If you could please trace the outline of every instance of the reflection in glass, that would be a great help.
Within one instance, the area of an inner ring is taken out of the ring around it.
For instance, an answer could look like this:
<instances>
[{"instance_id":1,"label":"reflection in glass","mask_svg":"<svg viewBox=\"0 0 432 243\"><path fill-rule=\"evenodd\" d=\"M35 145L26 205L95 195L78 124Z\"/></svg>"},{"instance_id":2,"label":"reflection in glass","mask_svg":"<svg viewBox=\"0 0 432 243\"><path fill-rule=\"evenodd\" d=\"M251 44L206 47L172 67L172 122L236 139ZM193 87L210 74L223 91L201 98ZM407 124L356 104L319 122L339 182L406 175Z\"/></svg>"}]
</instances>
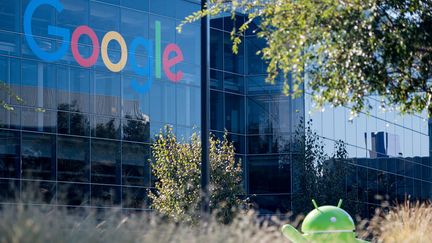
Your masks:
<instances>
[{"instance_id":1,"label":"reflection in glass","mask_svg":"<svg viewBox=\"0 0 432 243\"><path fill-rule=\"evenodd\" d=\"M0 177L5 178L20 178L20 136L19 132L10 131L6 131L0 130Z\"/></svg>"},{"instance_id":2,"label":"reflection in glass","mask_svg":"<svg viewBox=\"0 0 432 243\"><path fill-rule=\"evenodd\" d=\"M58 153L57 157L58 169L58 180L61 181L89 182L89 139L83 138L63 136L59 136L57 141L58 145Z\"/></svg>"},{"instance_id":3,"label":"reflection in glass","mask_svg":"<svg viewBox=\"0 0 432 243\"><path fill-rule=\"evenodd\" d=\"M120 120L115 118L107 117L95 116L94 119L94 127L92 128L92 132L93 136L103 138L120 139Z\"/></svg>"},{"instance_id":4,"label":"reflection in glass","mask_svg":"<svg viewBox=\"0 0 432 243\"><path fill-rule=\"evenodd\" d=\"M58 204L62 205L85 206L89 204L90 198L90 185L88 184L66 183L58 183Z\"/></svg>"},{"instance_id":5,"label":"reflection in glass","mask_svg":"<svg viewBox=\"0 0 432 243\"><path fill-rule=\"evenodd\" d=\"M121 180L120 151L120 142L110 141L104 140L92 139L91 144L91 180L93 183L116 184L120 184Z\"/></svg>"},{"instance_id":6,"label":"reflection in glass","mask_svg":"<svg viewBox=\"0 0 432 243\"><path fill-rule=\"evenodd\" d=\"M249 193L254 193L258 194L263 193L291 193L291 176L290 163L289 159L285 156L248 156L249 178Z\"/></svg>"},{"instance_id":7,"label":"reflection in glass","mask_svg":"<svg viewBox=\"0 0 432 243\"><path fill-rule=\"evenodd\" d=\"M225 130L224 129L224 124L223 107L224 109L223 100L223 93L215 91L210 91L210 123L211 129L221 131Z\"/></svg>"},{"instance_id":8,"label":"reflection in glass","mask_svg":"<svg viewBox=\"0 0 432 243\"><path fill-rule=\"evenodd\" d=\"M129 185L144 186L149 186L150 176L150 168L149 164L150 152L150 146L144 144L122 143L122 164L123 184Z\"/></svg>"},{"instance_id":9,"label":"reflection in glass","mask_svg":"<svg viewBox=\"0 0 432 243\"><path fill-rule=\"evenodd\" d=\"M22 132L22 169L23 177L27 178L49 180L55 179L56 175L55 148L55 136L51 135L43 134Z\"/></svg>"},{"instance_id":10,"label":"reflection in glass","mask_svg":"<svg viewBox=\"0 0 432 243\"><path fill-rule=\"evenodd\" d=\"M147 116L143 114L143 115L142 119L132 120L133 119L124 119L122 120L123 132L123 138L124 140L141 142L150 142L150 124L148 116ZM126 116L126 118L129 118L129 116Z\"/></svg>"},{"instance_id":11,"label":"reflection in glass","mask_svg":"<svg viewBox=\"0 0 432 243\"><path fill-rule=\"evenodd\" d=\"M121 187L112 185L113 186L92 185L91 188L91 205L94 206L102 206L107 207L116 205L120 204L121 198Z\"/></svg>"},{"instance_id":12,"label":"reflection in glass","mask_svg":"<svg viewBox=\"0 0 432 243\"><path fill-rule=\"evenodd\" d=\"M236 133L243 133L244 131L244 98L243 96L239 96L226 93L225 96L225 127L228 131Z\"/></svg>"},{"instance_id":13,"label":"reflection in glass","mask_svg":"<svg viewBox=\"0 0 432 243\"><path fill-rule=\"evenodd\" d=\"M132 187L123 187L123 196L122 194L123 200L123 208L135 208L140 209L145 208L147 207L149 203L147 200L147 195L146 188Z\"/></svg>"}]
</instances>

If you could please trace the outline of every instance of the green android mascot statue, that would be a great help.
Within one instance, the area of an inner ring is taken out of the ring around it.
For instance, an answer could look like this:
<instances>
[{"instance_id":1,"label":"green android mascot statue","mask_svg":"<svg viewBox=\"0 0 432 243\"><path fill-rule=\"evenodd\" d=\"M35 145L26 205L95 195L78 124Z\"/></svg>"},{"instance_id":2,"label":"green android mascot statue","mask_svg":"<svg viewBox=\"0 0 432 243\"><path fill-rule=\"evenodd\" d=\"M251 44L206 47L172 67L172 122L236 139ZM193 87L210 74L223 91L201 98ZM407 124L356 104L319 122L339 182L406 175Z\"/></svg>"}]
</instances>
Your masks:
<instances>
[{"instance_id":1,"label":"green android mascot statue","mask_svg":"<svg viewBox=\"0 0 432 243\"><path fill-rule=\"evenodd\" d=\"M356 238L355 233L355 226L352 218L345 210L341 209L342 200L340 200L337 207L333 206L324 206L318 207L317 203L313 200L312 201L315 209L306 216L303 222L301 229L304 234L302 234L296 230L293 226L287 224L282 227L282 232L288 239L294 243L335 243L344 242L351 243L368 242Z\"/></svg>"}]
</instances>

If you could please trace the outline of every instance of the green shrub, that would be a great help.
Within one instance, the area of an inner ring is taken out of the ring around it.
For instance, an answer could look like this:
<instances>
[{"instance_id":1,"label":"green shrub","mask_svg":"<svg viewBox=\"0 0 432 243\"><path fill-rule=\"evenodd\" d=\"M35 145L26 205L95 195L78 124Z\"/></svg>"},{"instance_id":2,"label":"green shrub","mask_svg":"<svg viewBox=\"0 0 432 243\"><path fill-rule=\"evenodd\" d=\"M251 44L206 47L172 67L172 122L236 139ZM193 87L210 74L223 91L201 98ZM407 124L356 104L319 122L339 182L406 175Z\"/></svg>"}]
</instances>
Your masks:
<instances>
[{"instance_id":1,"label":"green shrub","mask_svg":"<svg viewBox=\"0 0 432 243\"><path fill-rule=\"evenodd\" d=\"M150 191L149 196L152 202L151 207L160 213L167 216L175 221L194 222L199 218L200 178L201 150L201 145L199 136L195 133L193 134L188 142L182 141L181 143L174 134L171 128L167 127L157 136L152 147L152 153L154 161L152 161L152 171L157 180L155 184L156 192ZM221 141L214 136L210 136L209 159L210 157L210 207L215 213L220 221L226 223L230 222L236 210L245 203L238 197L244 194L242 187L242 175L241 162L235 162L235 152L233 144L227 140L227 133Z\"/></svg>"}]
</instances>

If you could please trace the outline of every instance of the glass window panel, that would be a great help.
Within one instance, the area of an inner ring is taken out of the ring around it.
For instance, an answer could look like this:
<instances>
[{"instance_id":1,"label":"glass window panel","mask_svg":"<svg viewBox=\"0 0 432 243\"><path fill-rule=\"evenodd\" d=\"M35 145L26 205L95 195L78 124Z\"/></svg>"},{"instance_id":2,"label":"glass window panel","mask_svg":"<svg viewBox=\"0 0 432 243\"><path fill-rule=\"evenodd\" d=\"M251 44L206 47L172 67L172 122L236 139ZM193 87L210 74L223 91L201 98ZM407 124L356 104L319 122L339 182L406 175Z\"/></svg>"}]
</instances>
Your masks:
<instances>
[{"instance_id":1,"label":"glass window panel","mask_svg":"<svg viewBox=\"0 0 432 243\"><path fill-rule=\"evenodd\" d=\"M55 136L51 135L43 134L32 133L22 132L22 170L23 178L28 178L48 180L56 178L55 143Z\"/></svg>"},{"instance_id":2,"label":"glass window panel","mask_svg":"<svg viewBox=\"0 0 432 243\"><path fill-rule=\"evenodd\" d=\"M90 170L89 161L90 157L89 152L89 139L83 138L60 136L58 136L58 147L57 151L58 155L57 160L58 172L57 179L61 181L89 182L89 176Z\"/></svg>"},{"instance_id":3,"label":"glass window panel","mask_svg":"<svg viewBox=\"0 0 432 243\"><path fill-rule=\"evenodd\" d=\"M122 166L123 180L123 184L128 185L145 186L149 186L150 180L150 168L149 164L150 152L150 146L145 144L122 143Z\"/></svg>"},{"instance_id":4,"label":"glass window panel","mask_svg":"<svg viewBox=\"0 0 432 243\"><path fill-rule=\"evenodd\" d=\"M19 32L21 24L20 23L20 1L15 1L3 0L5 1L0 1L0 21L2 24L0 28L3 30L14 31Z\"/></svg>"},{"instance_id":5,"label":"glass window panel","mask_svg":"<svg viewBox=\"0 0 432 243\"><path fill-rule=\"evenodd\" d=\"M411 198L415 201L417 201L421 200L421 181L417 180L413 180L413 198Z\"/></svg>"},{"instance_id":6,"label":"glass window panel","mask_svg":"<svg viewBox=\"0 0 432 243\"><path fill-rule=\"evenodd\" d=\"M77 113L73 113L57 111L57 119L58 133L76 135L85 136L89 136L90 134L90 122L89 118L87 114Z\"/></svg>"},{"instance_id":7,"label":"glass window panel","mask_svg":"<svg viewBox=\"0 0 432 243\"><path fill-rule=\"evenodd\" d=\"M81 25L88 25L88 19L89 1L83 0L62 0L62 4L64 8L61 14L57 14L57 18L56 18L58 25L58 26L67 27L71 29Z\"/></svg>"},{"instance_id":8,"label":"glass window panel","mask_svg":"<svg viewBox=\"0 0 432 243\"><path fill-rule=\"evenodd\" d=\"M210 67L215 69L222 70L223 68L223 56L224 58L223 51L223 40L224 36L222 31L211 29L210 32Z\"/></svg>"},{"instance_id":9,"label":"glass window panel","mask_svg":"<svg viewBox=\"0 0 432 243\"><path fill-rule=\"evenodd\" d=\"M180 72L184 73L182 78L179 82L182 84L189 84L195 86L200 86L201 82L201 67L198 65L192 64L185 62L181 62L177 64L176 63L175 67L171 68L173 72Z\"/></svg>"},{"instance_id":10,"label":"glass window panel","mask_svg":"<svg viewBox=\"0 0 432 243\"><path fill-rule=\"evenodd\" d=\"M147 189L145 188L129 187L123 187L123 191L122 189L123 195L123 208L131 208L142 209L147 208L149 204L147 196Z\"/></svg>"},{"instance_id":11,"label":"glass window panel","mask_svg":"<svg viewBox=\"0 0 432 243\"><path fill-rule=\"evenodd\" d=\"M25 104L31 106L47 108L51 108L55 109L57 104L56 97L56 87L55 70L54 66L38 62L22 61L21 69L22 73L22 83L21 92L22 98L25 102Z\"/></svg>"},{"instance_id":12,"label":"glass window panel","mask_svg":"<svg viewBox=\"0 0 432 243\"><path fill-rule=\"evenodd\" d=\"M432 170L431 167L428 167L424 166L422 170L422 179L426 181L432 181L432 172L431 174Z\"/></svg>"},{"instance_id":13,"label":"glass window panel","mask_svg":"<svg viewBox=\"0 0 432 243\"><path fill-rule=\"evenodd\" d=\"M33 15L32 22L32 27L33 35L47 36L48 30L48 25L55 25L56 9L46 4L45 5L41 5ZM31 0L22 0L22 12L23 14L28 5ZM50 36L50 38L54 38L56 36ZM13 1L16 2L19 4L19 1ZM17 14L18 17L21 14ZM55 38L59 38L61 37L57 37Z\"/></svg>"},{"instance_id":14,"label":"glass window panel","mask_svg":"<svg viewBox=\"0 0 432 243\"><path fill-rule=\"evenodd\" d=\"M388 185L388 193L390 200L395 200L397 197L397 179L396 175L390 173L387 175Z\"/></svg>"},{"instance_id":15,"label":"glass window panel","mask_svg":"<svg viewBox=\"0 0 432 243\"><path fill-rule=\"evenodd\" d=\"M2 54L10 56L19 56L21 48L20 43L21 37L19 34L11 33L4 32L0 31L0 54ZM0 12L0 19L2 17ZM4 26L0 27L3 28L3 27Z\"/></svg>"},{"instance_id":16,"label":"glass window panel","mask_svg":"<svg viewBox=\"0 0 432 243\"><path fill-rule=\"evenodd\" d=\"M148 78L142 77L136 77L127 75L129 76L124 76L123 91L122 97L123 99L123 113L124 117L128 119L147 120L149 121L150 103L150 94L153 90L152 91L143 93L135 91L132 87L132 80L134 80L140 85L144 85L148 82Z\"/></svg>"},{"instance_id":17,"label":"glass window panel","mask_svg":"<svg viewBox=\"0 0 432 243\"><path fill-rule=\"evenodd\" d=\"M211 16L210 19L210 27L213 28L220 30L223 30L223 21L224 23L223 13L220 14L216 16Z\"/></svg>"},{"instance_id":18,"label":"glass window panel","mask_svg":"<svg viewBox=\"0 0 432 243\"><path fill-rule=\"evenodd\" d=\"M335 140L339 140L346 141L346 134L345 129L346 131L346 126L348 119L345 115L345 107L340 106L338 107L333 108L334 112L334 128L335 126L334 134L334 138Z\"/></svg>"},{"instance_id":19,"label":"glass window panel","mask_svg":"<svg viewBox=\"0 0 432 243\"><path fill-rule=\"evenodd\" d=\"M210 87L211 89L215 89L222 90L223 88L223 72L218 71L211 69L210 72Z\"/></svg>"},{"instance_id":20,"label":"glass window panel","mask_svg":"<svg viewBox=\"0 0 432 243\"><path fill-rule=\"evenodd\" d=\"M58 195L58 204L62 205L81 206L85 206L89 205L90 199L90 185L88 184L68 183L60 183L60 181L57 185Z\"/></svg>"},{"instance_id":21,"label":"glass window panel","mask_svg":"<svg viewBox=\"0 0 432 243\"><path fill-rule=\"evenodd\" d=\"M361 167L359 166L357 170L358 184L358 197L359 201L364 202L368 202L368 195L367 184L368 180L367 173L368 169L363 167Z\"/></svg>"},{"instance_id":22,"label":"glass window panel","mask_svg":"<svg viewBox=\"0 0 432 243\"><path fill-rule=\"evenodd\" d=\"M387 185L388 185L387 178L387 173L381 171L377 171L377 192L376 194L384 199L387 194L388 196ZM378 197L376 201L378 203L380 203L380 201Z\"/></svg>"},{"instance_id":23,"label":"glass window panel","mask_svg":"<svg viewBox=\"0 0 432 243\"><path fill-rule=\"evenodd\" d=\"M423 180L422 185L422 198L425 199L429 200L432 195L431 184L430 182L424 182Z\"/></svg>"},{"instance_id":24,"label":"glass window panel","mask_svg":"<svg viewBox=\"0 0 432 243\"><path fill-rule=\"evenodd\" d=\"M15 203L19 200L20 196L19 194L20 182L19 180L0 179L0 202Z\"/></svg>"},{"instance_id":25,"label":"glass window panel","mask_svg":"<svg viewBox=\"0 0 432 243\"><path fill-rule=\"evenodd\" d=\"M105 115L119 116L120 112L120 98L121 88L120 75L116 74L101 72L94 72L95 90L95 113Z\"/></svg>"},{"instance_id":26,"label":"glass window panel","mask_svg":"<svg viewBox=\"0 0 432 243\"><path fill-rule=\"evenodd\" d=\"M150 12L162 15L171 17L175 17L176 10L176 6L175 2L179 0L167 0L163 1L155 0L150 0Z\"/></svg>"},{"instance_id":27,"label":"glass window panel","mask_svg":"<svg viewBox=\"0 0 432 243\"><path fill-rule=\"evenodd\" d=\"M270 117L269 111L270 107L270 96L250 96L247 103L248 109L247 108L248 116L248 134L258 134L269 133L270 125L269 121Z\"/></svg>"},{"instance_id":28,"label":"glass window panel","mask_svg":"<svg viewBox=\"0 0 432 243\"><path fill-rule=\"evenodd\" d=\"M289 97L279 96L277 95L272 97L270 101L270 124L271 128L270 128L273 133L287 132L291 132L291 125L292 111L290 107L291 103L291 98Z\"/></svg>"},{"instance_id":29,"label":"glass window panel","mask_svg":"<svg viewBox=\"0 0 432 243\"><path fill-rule=\"evenodd\" d=\"M121 184L121 177L120 154L120 143L115 141L99 140L93 139L91 142L91 180L93 183L116 184Z\"/></svg>"},{"instance_id":30,"label":"glass window panel","mask_svg":"<svg viewBox=\"0 0 432 243\"><path fill-rule=\"evenodd\" d=\"M17 95L21 98L21 65L20 60L14 58L0 57L0 80L9 86L10 91ZM0 90L0 99L8 102L13 105L20 104L20 102L7 94L4 90Z\"/></svg>"},{"instance_id":31,"label":"glass window panel","mask_svg":"<svg viewBox=\"0 0 432 243\"><path fill-rule=\"evenodd\" d=\"M21 173L20 170L20 133L12 131L6 131L0 130L0 177L5 178L19 178Z\"/></svg>"},{"instance_id":32,"label":"glass window panel","mask_svg":"<svg viewBox=\"0 0 432 243\"><path fill-rule=\"evenodd\" d=\"M319 133L319 135L329 139L333 139L335 138L334 131L334 125L335 127L334 120L334 109L327 105L324 108L323 106L322 119L323 125L322 129L322 133Z\"/></svg>"},{"instance_id":33,"label":"glass window panel","mask_svg":"<svg viewBox=\"0 0 432 243\"><path fill-rule=\"evenodd\" d=\"M257 52L262 49L266 45L265 40L261 39L258 38L254 36L255 37L249 37L245 38L246 49L246 73L249 74L265 74L266 72L266 65L264 61L262 59L260 55L257 55Z\"/></svg>"},{"instance_id":34,"label":"glass window panel","mask_svg":"<svg viewBox=\"0 0 432 243\"><path fill-rule=\"evenodd\" d=\"M144 11L148 11L149 7L149 0L142 0L138 1L134 0L122 0L121 2L122 6L124 6L133 9Z\"/></svg>"},{"instance_id":35,"label":"glass window panel","mask_svg":"<svg viewBox=\"0 0 432 243\"><path fill-rule=\"evenodd\" d=\"M224 129L224 120L223 107L224 109L223 100L223 93L215 91L210 91L210 125L211 129L216 130L223 131Z\"/></svg>"},{"instance_id":36,"label":"glass window panel","mask_svg":"<svg viewBox=\"0 0 432 243\"><path fill-rule=\"evenodd\" d=\"M52 52L50 53L57 51L59 46L57 44L58 41L44 37L38 37L34 36L34 39L37 44L38 48L46 52ZM40 60L34 53L30 48L24 36L22 36L21 43L21 56L27 58L36 60ZM48 34L44 34L45 37Z\"/></svg>"},{"instance_id":37,"label":"glass window panel","mask_svg":"<svg viewBox=\"0 0 432 243\"><path fill-rule=\"evenodd\" d=\"M22 129L27 130L45 132L55 133L57 130L57 112L49 110L40 111L33 108L22 108Z\"/></svg>"},{"instance_id":38,"label":"glass window panel","mask_svg":"<svg viewBox=\"0 0 432 243\"><path fill-rule=\"evenodd\" d=\"M95 2L90 2L90 11L89 26L94 29L98 36L101 41L103 36L107 31L119 31L119 8L118 7L99 3Z\"/></svg>"},{"instance_id":39,"label":"glass window panel","mask_svg":"<svg viewBox=\"0 0 432 243\"><path fill-rule=\"evenodd\" d=\"M188 24L183 26L181 33L176 32L176 44L178 44L181 49L184 56L184 62L190 63L196 65L201 65L201 60L200 56L201 52L201 29L199 24ZM187 2L185 1L175 1L184 4ZM182 22L178 21L177 25ZM193 13L192 10L189 14ZM179 8L183 10L183 7ZM196 4L192 4L196 6Z\"/></svg>"},{"instance_id":40,"label":"glass window panel","mask_svg":"<svg viewBox=\"0 0 432 243\"><path fill-rule=\"evenodd\" d=\"M152 91L150 93L150 101L151 99L150 108L150 120L164 123L175 124L176 114L175 107L176 109L176 94L175 90L176 86L174 85L163 82L155 82L152 87Z\"/></svg>"},{"instance_id":41,"label":"glass window panel","mask_svg":"<svg viewBox=\"0 0 432 243\"><path fill-rule=\"evenodd\" d=\"M369 153L368 151L371 147L371 139L370 134L367 134L367 117L364 113L359 113L359 116L354 119L354 122L356 122L357 126L356 136L357 138L356 146L358 147L357 153L357 157L363 158L368 157L369 157Z\"/></svg>"},{"instance_id":42,"label":"glass window panel","mask_svg":"<svg viewBox=\"0 0 432 243\"><path fill-rule=\"evenodd\" d=\"M120 204L121 198L121 187L112 185L113 186L96 185L92 185L91 188L91 205L94 206L110 207L113 206Z\"/></svg>"},{"instance_id":43,"label":"glass window panel","mask_svg":"<svg viewBox=\"0 0 432 243\"><path fill-rule=\"evenodd\" d=\"M258 211L264 215L269 214L282 213L283 214L291 211L291 195L280 195L274 194L272 195L250 195L250 199L252 203L258 205Z\"/></svg>"},{"instance_id":44,"label":"glass window panel","mask_svg":"<svg viewBox=\"0 0 432 243\"><path fill-rule=\"evenodd\" d=\"M155 40L155 33L156 35L155 28L155 24L158 20L161 24L161 31L162 51L163 51L167 43L175 43L175 39L176 33L175 29L176 27L176 23L174 19L170 18L163 17L163 16L149 14L149 26L150 24L149 32L149 36L151 40ZM172 6L174 5L169 5L164 1L159 1L157 0L153 2L157 2L164 5L164 8L167 8L167 6ZM169 1L173 1L175 0L171 0Z\"/></svg>"},{"instance_id":45,"label":"glass window panel","mask_svg":"<svg viewBox=\"0 0 432 243\"><path fill-rule=\"evenodd\" d=\"M263 193L291 193L291 180L290 161L283 156L248 156L249 178L249 193L254 193L258 194Z\"/></svg>"},{"instance_id":46,"label":"glass window panel","mask_svg":"<svg viewBox=\"0 0 432 243\"><path fill-rule=\"evenodd\" d=\"M236 73L243 74L244 72L244 61L245 57L244 52L244 38L240 38L243 40L242 41L238 46L238 52L237 54L233 54L231 37L230 33L224 33L223 44L224 42L224 66L223 64L224 71L234 72Z\"/></svg>"},{"instance_id":47,"label":"glass window panel","mask_svg":"<svg viewBox=\"0 0 432 243\"><path fill-rule=\"evenodd\" d=\"M26 181L22 181L21 200L26 203L35 203L39 204L44 203L48 204L57 202L56 201L56 183L54 182L27 181Z\"/></svg>"},{"instance_id":48,"label":"glass window panel","mask_svg":"<svg viewBox=\"0 0 432 243\"><path fill-rule=\"evenodd\" d=\"M238 135L234 134L228 134L228 141L232 142L234 146L235 150L235 154L236 153L244 154L246 149L245 148L245 137L243 136Z\"/></svg>"},{"instance_id":49,"label":"glass window panel","mask_svg":"<svg viewBox=\"0 0 432 243\"><path fill-rule=\"evenodd\" d=\"M232 20L232 16L231 15L227 16L224 17L224 30L230 32L233 30L234 26L238 30L242 25L245 21L245 15L241 14L242 13L237 13L235 17L235 20Z\"/></svg>"},{"instance_id":50,"label":"glass window panel","mask_svg":"<svg viewBox=\"0 0 432 243\"><path fill-rule=\"evenodd\" d=\"M271 151L272 144L271 143L271 136L269 135L250 135L249 137L248 135L249 154L263 154L270 153Z\"/></svg>"},{"instance_id":51,"label":"glass window panel","mask_svg":"<svg viewBox=\"0 0 432 243\"><path fill-rule=\"evenodd\" d=\"M397 188L396 189L396 199L399 201L405 201L406 196L405 192L406 186L405 177L401 176L397 176L396 179L397 182L396 183Z\"/></svg>"},{"instance_id":52,"label":"glass window panel","mask_svg":"<svg viewBox=\"0 0 432 243\"><path fill-rule=\"evenodd\" d=\"M0 111L0 128L19 129L20 129L21 109L21 108L14 107L14 109L15 110L11 111L1 108Z\"/></svg>"},{"instance_id":53,"label":"glass window panel","mask_svg":"<svg viewBox=\"0 0 432 243\"><path fill-rule=\"evenodd\" d=\"M201 8L199 1L195 1L181 0L177 0L175 1L176 5L176 18L179 19L183 19L195 12L199 11Z\"/></svg>"},{"instance_id":54,"label":"glass window panel","mask_svg":"<svg viewBox=\"0 0 432 243\"><path fill-rule=\"evenodd\" d=\"M224 89L227 91L237 93L244 93L244 78L243 76L229 73L224 73Z\"/></svg>"},{"instance_id":55,"label":"glass window panel","mask_svg":"<svg viewBox=\"0 0 432 243\"><path fill-rule=\"evenodd\" d=\"M91 84L89 72L86 70L81 69L77 69L70 75L70 104L74 111L89 112L90 110L90 84Z\"/></svg>"},{"instance_id":56,"label":"glass window panel","mask_svg":"<svg viewBox=\"0 0 432 243\"><path fill-rule=\"evenodd\" d=\"M109 117L94 116L94 126L92 129L93 136L103 138L120 139L120 120L115 118Z\"/></svg>"},{"instance_id":57,"label":"glass window panel","mask_svg":"<svg viewBox=\"0 0 432 243\"><path fill-rule=\"evenodd\" d=\"M149 18L148 13L141 12L130 9L121 9L121 34L129 46L133 39L139 36L145 39L148 39L149 23ZM142 3L138 4L135 5L142 5ZM129 54L132 55L132 53ZM140 2L142 1L137 1Z\"/></svg>"},{"instance_id":58,"label":"glass window panel","mask_svg":"<svg viewBox=\"0 0 432 243\"><path fill-rule=\"evenodd\" d=\"M291 139L291 134L287 133L280 133L276 134L273 134L272 139L273 139L272 146L272 152L275 153L286 153L290 152Z\"/></svg>"},{"instance_id":59,"label":"glass window panel","mask_svg":"<svg viewBox=\"0 0 432 243\"><path fill-rule=\"evenodd\" d=\"M201 104L200 95L200 89L197 87L182 85L177 84L176 87L177 95L176 93L177 124L191 127L195 127L200 126L200 102ZM174 113L174 110L170 111Z\"/></svg>"},{"instance_id":60,"label":"glass window panel","mask_svg":"<svg viewBox=\"0 0 432 243\"><path fill-rule=\"evenodd\" d=\"M229 94L225 94L225 127L228 131L236 133L244 133L244 116L241 114L244 114L245 110L244 109L244 97L242 96L238 96Z\"/></svg>"},{"instance_id":61,"label":"glass window panel","mask_svg":"<svg viewBox=\"0 0 432 243\"><path fill-rule=\"evenodd\" d=\"M148 119L148 117L145 118L140 120L123 119L122 121L123 133L123 139L125 140L143 142L150 142L150 123Z\"/></svg>"}]
</instances>

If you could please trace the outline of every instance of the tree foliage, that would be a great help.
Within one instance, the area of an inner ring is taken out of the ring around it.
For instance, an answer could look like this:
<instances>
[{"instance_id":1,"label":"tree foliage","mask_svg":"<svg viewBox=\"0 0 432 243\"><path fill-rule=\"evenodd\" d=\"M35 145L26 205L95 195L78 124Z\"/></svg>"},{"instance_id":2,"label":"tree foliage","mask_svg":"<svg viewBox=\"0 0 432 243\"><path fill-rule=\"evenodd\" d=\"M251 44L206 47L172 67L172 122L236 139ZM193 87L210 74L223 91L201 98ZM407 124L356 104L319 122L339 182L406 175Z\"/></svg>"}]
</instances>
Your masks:
<instances>
[{"instance_id":1,"label":"tree foliage","mask_svg":"<svg viewBox=\"0 0 432 243\"><path fill-rule=\"evenodd\" d=\"M324 147L324 141L312 128L312 120L308 120L305 127L301 124L297 129L295 138L297 143L303 152L301 157L293 161L293 178L297 178L293 182L293 211L297 214L305 214L313 208L309 200L314 199L318 201L320 205L335 205L339 199L343 199L349 202L344 205L344 208L353 215L360 214L354 204L355 191L347 191L347 177L351 175L352 166L348 164L353 162L348 159L348 153L346 149L346 144L341 140L334 142L334 152L330 155L326 154Z\"/></svg>"},{"instance_id":2,"label":"tree foliage","mask_svg":"<svg viewBox=\"0 0 432 243\"><path fill-rule=\"evenodd\" d=\"M17 95L16 95L10 87L9 85L2 81L0 81L0 94L2 94L1 98L0 99L0 107L8 111L14 111L14 108L12 104L11 105L12 101L13 101L19 104L23 104L23 100Z\"/></svg>"},{"instance_id":3,"label":"tree foliage","mask_svg":"<svg viewBox=\"0 0 432 243\"><path fill-rule=\"evenodd\" d=\"M297 95L302 93L302 83L307 80L308 90L319 107L328 102L336 106L343 105L351 107L354 115L363 109L368 110L370 106L367 97L373 95L382 96L382 106L395 106L402 112L420 112L426 109L432 114L432 85L430 81L432 74L432 1L424 0L297 0L211 0L207 10L199 11L186 18L179 27L180 31L183 24L195 21L207 15L216 16L224 12L232 13L233 20L238 12L247 13L248 19L241 27L232 30L233 49L236 53L241 37L252 21L259 20L259 28L255 30L258 37L266 40L267 44L259 53L268 63L268 82L273 82L281 72L285 78L285 93L292 92ZM287 80L290 73L295 74L291 86Z\"/></svg>"},{"instance_id":4,"label":"tree foliage","mask_svg":"<svg viewBox=\"0 0 432 243\"><path fill-rule=\"evenodd\" d=\"M171 128L166 127L165 131L160 133L156 138L152 148L153 161L151 165L153 174L156 178L155 188L156 192L150 191L149 196L152 201L151 206L159 212L176 221L186 221L195 222L199 216L201 146L200 139L198 135L194 133L191 137L189 142L182 142L177 139ZM210 137L209 155L210 159L210 207L216 214L219 220L223 222L229 222L232 218L235 209L241 206L244 202L238 197L244 194L241 183L242 179L242 174L241 163L235 161L235 154L233 144L227 140L226 133L222 141L213 136Z\"/></svg>"}]
</instances>

